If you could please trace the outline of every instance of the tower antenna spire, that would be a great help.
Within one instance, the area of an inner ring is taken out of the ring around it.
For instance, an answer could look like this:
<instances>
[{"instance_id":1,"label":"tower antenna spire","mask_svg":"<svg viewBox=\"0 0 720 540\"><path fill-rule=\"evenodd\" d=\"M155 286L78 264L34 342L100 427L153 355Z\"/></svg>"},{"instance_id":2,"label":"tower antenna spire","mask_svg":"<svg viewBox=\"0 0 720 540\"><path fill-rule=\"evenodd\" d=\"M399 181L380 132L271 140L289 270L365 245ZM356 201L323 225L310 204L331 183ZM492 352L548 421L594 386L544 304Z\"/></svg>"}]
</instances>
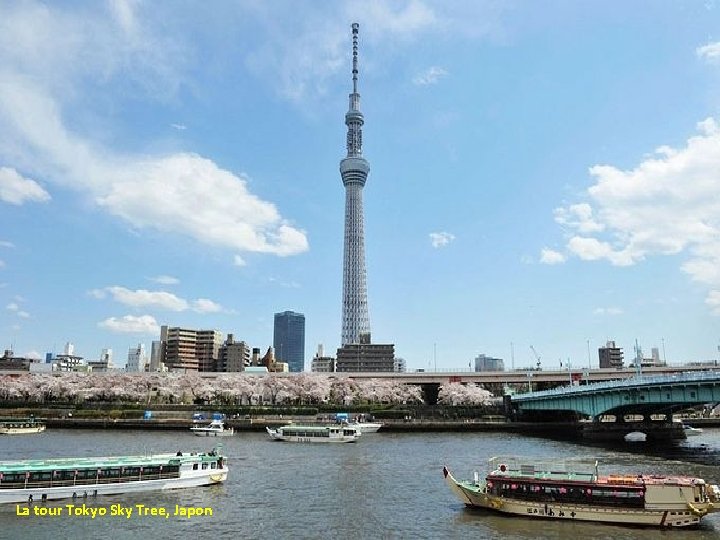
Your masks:
<instances>
[{"instance_id":1,"label":"tower antenna spire","mask_svg":"<svg viewBox=\"0 0 720 540\"><path fill-rule=\"evenodd\" d=\"M353 67L352 71L353 87L353 93L356 94L357 92L358 61L358 43L359 23L352 23L352 29L353 51Z\"/></svg>"}]
</instances>

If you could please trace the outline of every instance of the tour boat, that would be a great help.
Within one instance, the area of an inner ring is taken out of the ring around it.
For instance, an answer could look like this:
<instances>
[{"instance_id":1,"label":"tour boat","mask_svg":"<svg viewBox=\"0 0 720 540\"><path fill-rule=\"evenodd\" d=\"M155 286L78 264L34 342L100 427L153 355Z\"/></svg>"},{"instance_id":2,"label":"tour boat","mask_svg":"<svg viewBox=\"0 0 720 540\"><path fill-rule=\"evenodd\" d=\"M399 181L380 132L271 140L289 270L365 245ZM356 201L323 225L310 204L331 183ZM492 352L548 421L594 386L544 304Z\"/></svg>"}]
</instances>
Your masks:
<instances>
[{"instance_id":1,"label":"tour boat","mask_svg":"<svg viewBox=\"0 0 720 540\"><path fill-rule=\"evenodd\" d=\"M324 443L345 443L356 442L362 433L357 429L352 427L342 425L324 426L314 426L286 425L275 429L266 426L267 433L272 440L295 442Z\"/></svg>"},{"instance_id":2,"label":"tour boat","mask_svg":"<svg viewBox=\"0 0 720 540\"><path fill-rule=\"evenodd\" d=\"M704 429L700 428L696 428L689 425L684 424L683 427L684 432L686 436L686 437L693 436L698 436L702 434Z\"/></svg>"},{"instance_id":3,"label":"tour boat","mask_svg":"<svg viewBox=\"0 0 720 540\"><path fill-rule=\"evenodd\" d=\"M504 513L533 518L543 518L666 527L684 527L697 525L705 514L720 510L720 486L707 484L704 480L692 477L649 475L617 475L599 476L597 463L565 466L561 463L544 463L516 458L492 458L485 481L481 481L477 472L472 480L458 482L445 466L443 470L444 476L454 494L469 507L485 508Z\"/></svg>"},{"instance_id":4,"label":"tour boat","mask_svg":"<svg viewBox=\"0 0 720 540\"><path fill-rule=\"evenodd\" d=\"M45 431L46 427L45 422L31 418L26 419L0 419L0 435L4 434L8 435L38 433Z\"/></svg>"},{"instance_id":5,"label":"tour boat","mask_svg":"<svg viewBox=\"0 0 720 540\"><path fill-rule=\"evenodd\" d=\"M225 426L224 422L221 420L214 420L206 426L191 427L190 429L196 436L219 437L230 436L234 435L234 428Z\"/></svg>"},{"instance_id":6,"label":"tour boat","mask_svg":"<svg viewBox=\"0 0 720 540\"><path fill-rule=\"evenodd\" d=\"M226 480L228 472L226 458L219 453L219 448L206 453L183 453L134 456L36 459L13 461L0 461L0 503L39 502L56 499L85 499L99 495L105 495L201 486L220 483Z\"/></svg>"}]
</instances>

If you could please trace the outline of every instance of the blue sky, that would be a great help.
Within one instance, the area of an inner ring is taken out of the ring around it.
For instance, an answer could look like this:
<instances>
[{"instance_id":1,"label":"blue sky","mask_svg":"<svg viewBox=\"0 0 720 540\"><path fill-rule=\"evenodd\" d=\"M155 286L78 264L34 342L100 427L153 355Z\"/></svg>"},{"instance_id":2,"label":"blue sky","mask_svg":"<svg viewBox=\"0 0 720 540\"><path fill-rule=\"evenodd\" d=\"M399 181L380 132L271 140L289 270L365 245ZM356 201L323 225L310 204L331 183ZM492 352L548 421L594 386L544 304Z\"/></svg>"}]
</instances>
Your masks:
<instances>
[{"instance_id":1,"label":"blue sky","mask_svg":"<svg viewBox=\"0 0 720 540\"><path fill-rule=\"evenodd\" d=\"M686 2L258 1L213 3L127 1L106 2L3 2L0 7L0 345L22 356L59 352L69 340L86 359L97 359L103 348L113 348L116 365L125 363L128 347L158 339L160 325L219 329L264 349L272 344L273 313L292 309L306 315L306 358L311 358L318 344L333 352L340 342L344 192L337 167L345 154L345 115L350 84L350 23L360 22L360 81L364 126L364 154L372 167L364 192L369 304L373 342L393 343L410 368L464 368L479 352L509 360L513 343L515 368L533 364L532 344L548 369L570 360L576 366L597 365L597 347L612 338L631 356L636 338L647 354L656 346L670 363L719 358L720 331L720 2Z\"/></svg>"}]
</instances>

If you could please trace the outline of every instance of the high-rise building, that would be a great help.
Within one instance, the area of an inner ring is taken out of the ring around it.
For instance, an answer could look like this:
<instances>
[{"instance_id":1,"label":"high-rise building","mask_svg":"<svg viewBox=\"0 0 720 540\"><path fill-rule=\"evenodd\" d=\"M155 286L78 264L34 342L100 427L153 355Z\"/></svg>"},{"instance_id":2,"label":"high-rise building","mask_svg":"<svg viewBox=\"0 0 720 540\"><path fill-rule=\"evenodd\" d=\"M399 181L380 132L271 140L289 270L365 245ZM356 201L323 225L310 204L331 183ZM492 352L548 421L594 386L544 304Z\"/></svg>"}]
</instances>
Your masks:
<instances>
[{"instance_id":1,"label":"high-rise building","mask_svg":"<svg viewBox=\"0 0 720 540\"><path fill-rule=\"evenodd\" d=\"M304 372L305 329L305 318L304 314L291 311L287 311L274 314L274 327L273 346L275 358L280 362L288 363L290 372Z\"/></svg>"},{"instance_id":2,"label":"high-rise building","mask_svg":"<svg viewBox=\"0 0 720 540\"><path fill-rule=\"evenodd\" d=\"M368 161L362 157L362 127L365 119L360 111L360 96L357 91L358 69L358 38L359 24L352 23L352 71L353 91L349 96L349 109L345 116L345 123L347 127L347 156L339 162L342 181L346 191L345 206L343 276L342 320L341 345L360 343L360 335L370 334L367 292L364 240L363 189L370 169Z\"/></svg>"},{"instance_id":3,"label":"high-rise building","mask_svg":"<svg viewBox=\"0 0 720 540\"><path fill-rule=\"evenodd\" d=\"M140 343L135 347L129 348L126 366L126 371L131 372L142 372L147 371L148 361L144 343Z\"/></svg>"},{"instance_id":4,"label":"high-rise building","mask_svg":"<svg viewBox=\"0 0 720 540\"><path fill-rule=\"evenodd\" d=\"M598 349L599 357L599 368L623 368L623 349L616 346L614 341L607 341L606 346Z\"/></svg>"},{"instance_id":5,"label":"high-rise building","mask_svg":"<svg viewBox=\"0 0 720 540\"><path fill-rule=\"evenodd\" d=\"M503 359L490 357L484 354L479 354L475 359L475 365L474 370L475 372L496 371L504 371L504 363Z\"/></svg>"},{"instance_id":6,"label":"high-rise building","mask_svg":"<svg viewBox=\"0 0 720 540\"><path fill-rule=\"evenodd\" d=\"M311 372L329 373L335 371L335 358L331 357L326 357L324 353L324 348L322 344L319 344L317 351L311 362Z\"/></svg>"},{"instance_id":7,"label":"high-rise building","mask_svg":"<svg viewBox=\"0 0 720 540\"><path fill-rule=\"evenodd\" d=\"M240 372L250 365L251 360L250 347L243 341L235 341L233 333L228 335L219 352L217 371L224 372Z\"/></svg>"},{"instance_id":8,"label":"high-rise building","mask_svg":"<svg viewBox=\"0 0 720 540\"><path fill-rule=\"evenodd\" d=\"M162 325L161 330L161 339L162 361L169 371L215 371L219 350L222 343L222 333L216 330L205 330L185 329L177 327L169 327Z\"/></svg>"},{"instance_id":9,"label":"high-rise building","mask_svg":"<svg viewBox=\"0 0 720 540\"><path fill-rule=\"evenodd\" d=\"M337 349L337 356L335 368L335 372L395 372L404 367L404 361L401 366L395 360L393 344L371 344L367 342L363 342L356 344L349 344Z\"/></svg>"}]
</instances>

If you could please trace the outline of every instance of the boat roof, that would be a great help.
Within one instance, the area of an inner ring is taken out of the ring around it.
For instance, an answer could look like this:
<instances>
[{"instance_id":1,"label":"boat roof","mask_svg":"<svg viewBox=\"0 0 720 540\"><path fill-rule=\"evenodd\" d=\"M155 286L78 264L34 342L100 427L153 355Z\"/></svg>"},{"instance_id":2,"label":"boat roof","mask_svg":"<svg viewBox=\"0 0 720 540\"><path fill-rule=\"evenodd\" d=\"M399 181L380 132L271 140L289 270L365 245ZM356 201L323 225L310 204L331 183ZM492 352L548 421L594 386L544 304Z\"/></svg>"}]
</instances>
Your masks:
<instances>
[{"instance_id":1,"label":"boat roof","mask_svg":"<svg viewBox=\"0 0 720 540\"><path fill-rule=\"evenodd\" d=\"M182 455L169 453L163 454L136 456L88 457L37 459L10 461L0 461L0 472L5 473L16 472L75 469L80 468L138 466L169 465L180 465L187 462L215 461L218 455L203 453L182 453Z\"/></svg>"},{"instance_id":2,"label":"boat roof","mask_svg":"<svg viewBox=\"0 0 720 540\"><path fill-rule=\"evenodd\" d=\"M331 429L350 429L354 430L357 429L353 426L344 425L340 424L322 425L307 425L289 424L281 427L281 429L288 429L308 431L325 431Z\"/></svg>"},{"instance_id":3,"label":"boat roof","mask_svg":"<svg viewBox=\"0 0 720 540\"><path fill-rule=\"evenodd\" d=\"M639 487L645 485L669 485L688 486L706 483L703 479L683 476L676 476L629 474L620 474L598 475L598 462L586 459L554 460L550 461L539 459L512 457L494 457L489 460L490 466L488 476L512 479L544 481L583 482L591 482L597 484L635 486Z\"/></svg>"}]
</instances>

